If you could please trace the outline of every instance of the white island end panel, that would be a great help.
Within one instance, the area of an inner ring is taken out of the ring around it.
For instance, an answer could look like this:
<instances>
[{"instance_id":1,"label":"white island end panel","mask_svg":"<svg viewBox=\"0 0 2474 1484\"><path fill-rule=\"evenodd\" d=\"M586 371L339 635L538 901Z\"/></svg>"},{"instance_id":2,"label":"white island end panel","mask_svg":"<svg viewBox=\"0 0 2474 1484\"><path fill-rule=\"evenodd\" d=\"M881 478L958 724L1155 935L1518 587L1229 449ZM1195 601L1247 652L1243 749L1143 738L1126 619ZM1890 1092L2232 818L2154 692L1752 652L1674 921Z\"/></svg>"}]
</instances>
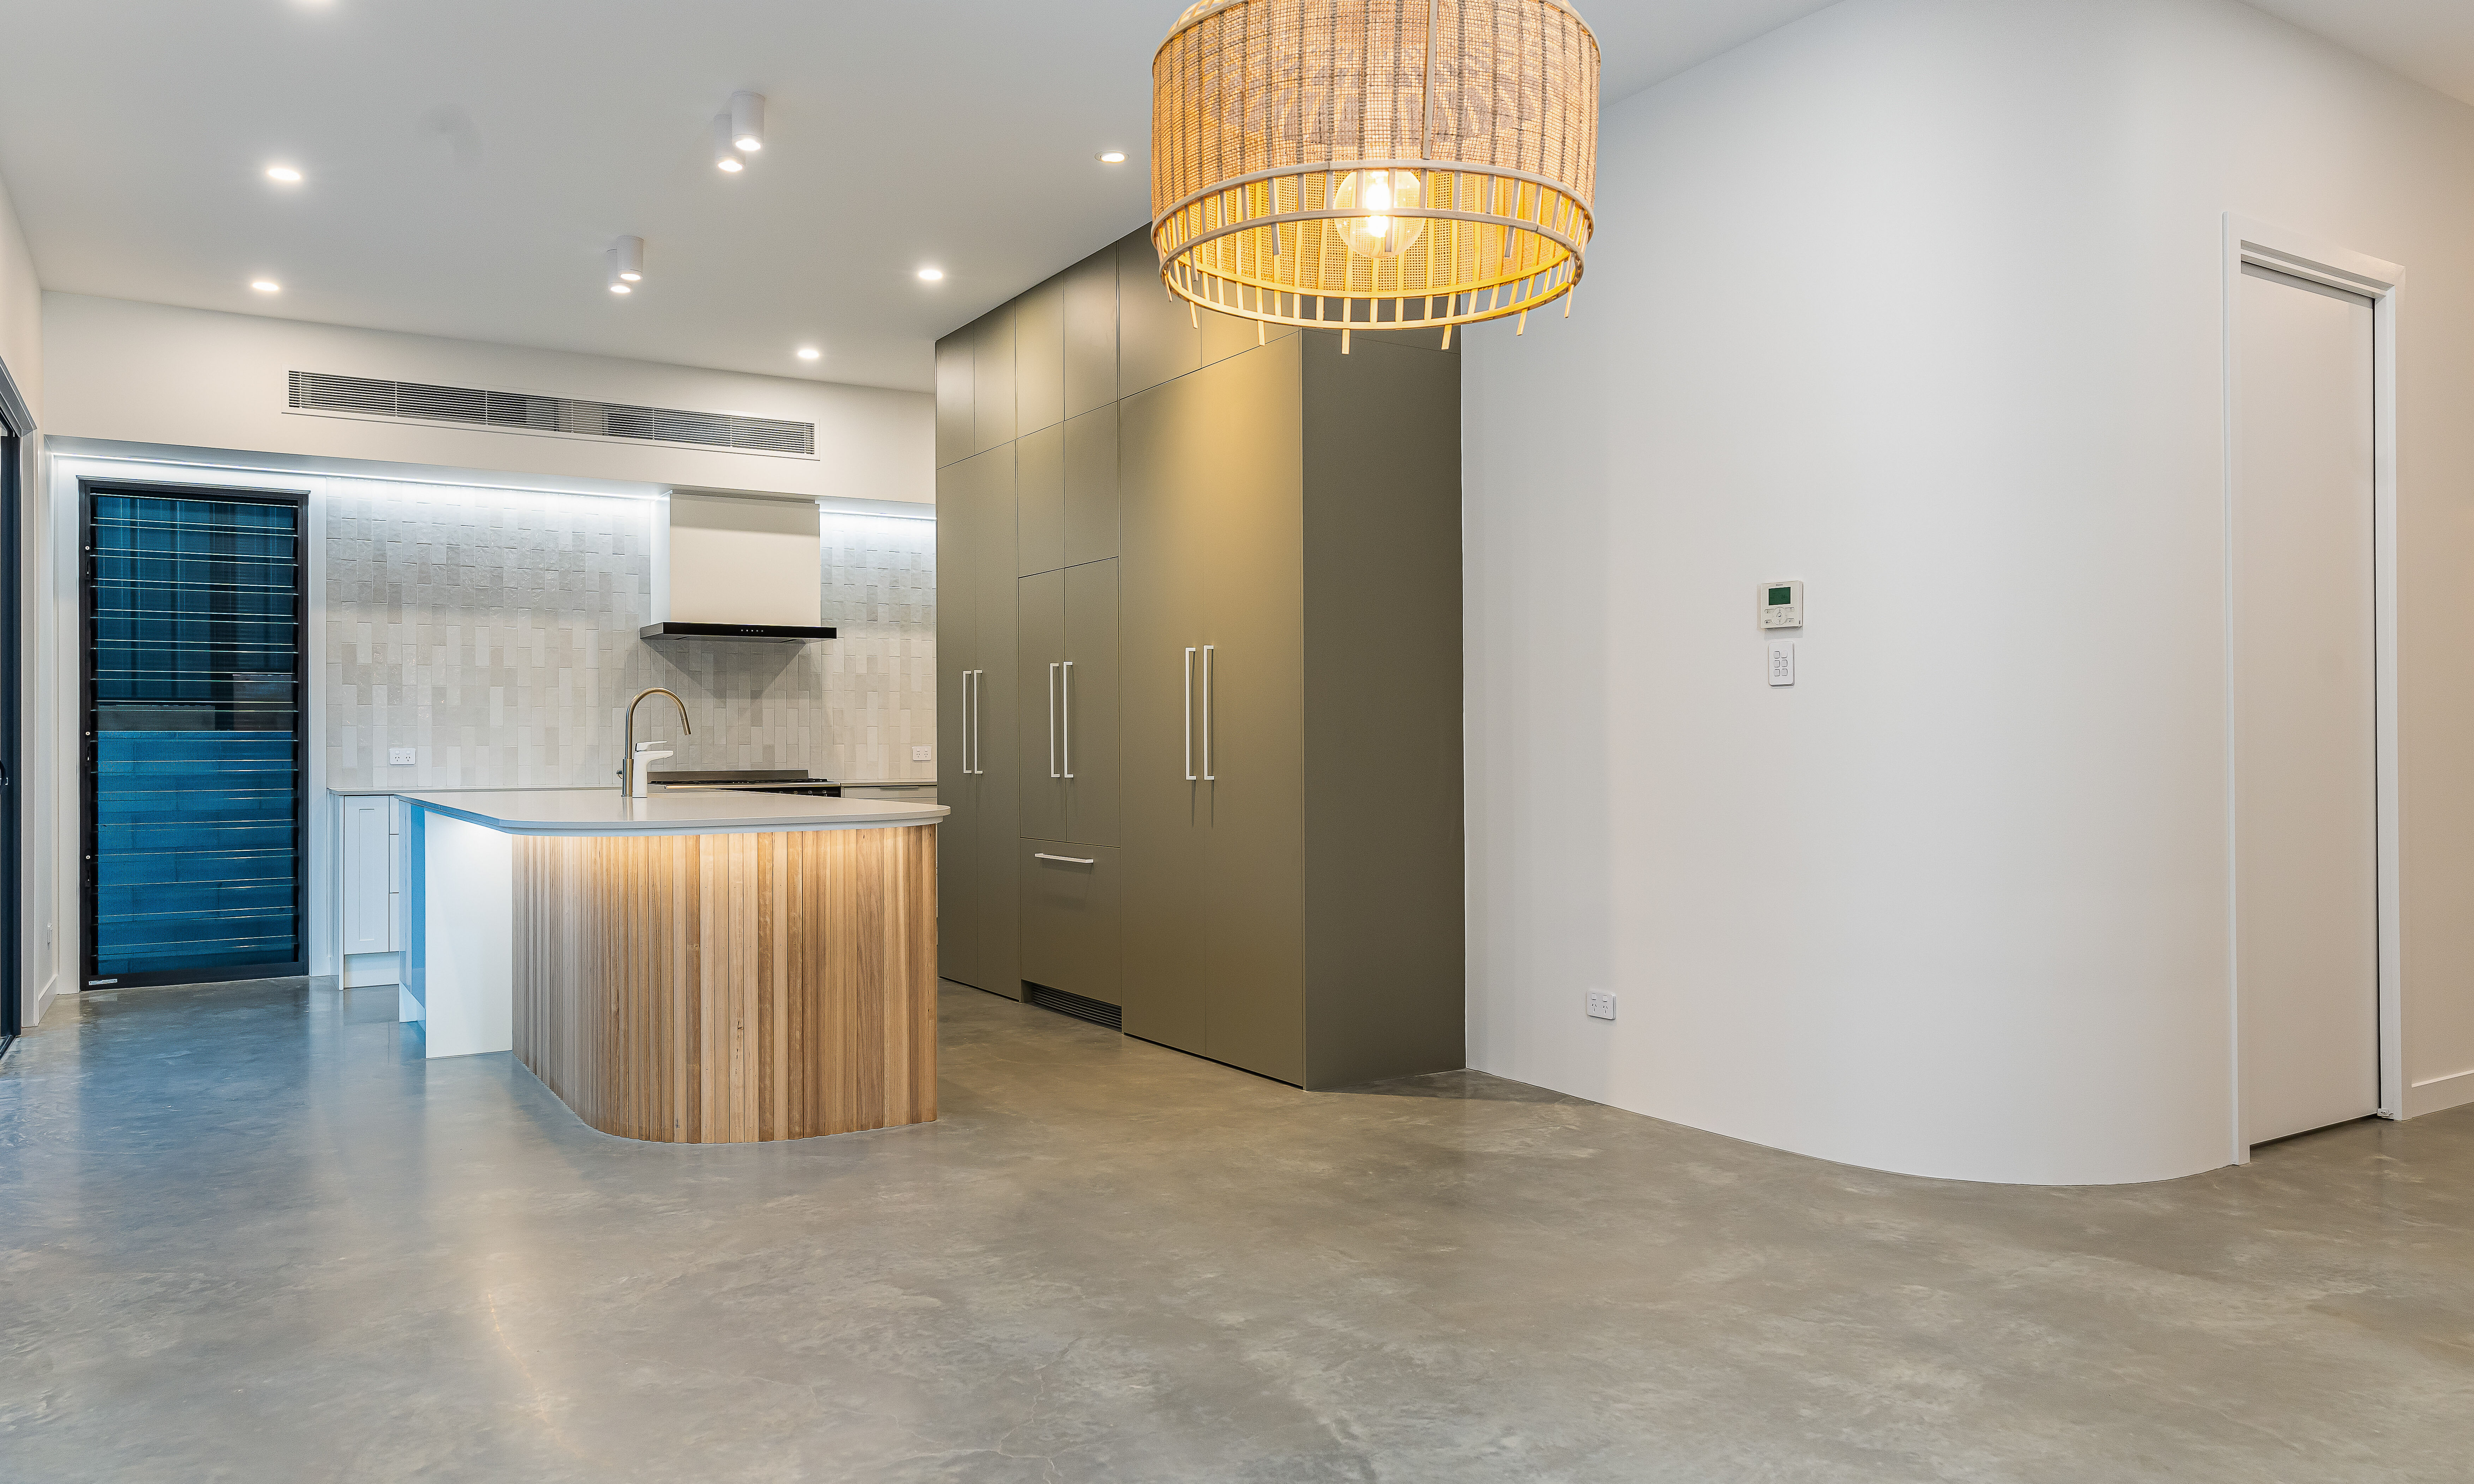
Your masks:
<instances>
[{"instance_id":1,"label":"white island end panel","mask_svg":"<svg viewBox=\"0 0 2474 1484\"><path fill-rule=\"evenodd\" d=\"M425 808L413 810L414 872L420 892L410 925L415 955L412 993L422 1003L425 1023L425 1055L434 1058L513 1050L513 839L507 834Z\"/></svg>"}]
</instances>

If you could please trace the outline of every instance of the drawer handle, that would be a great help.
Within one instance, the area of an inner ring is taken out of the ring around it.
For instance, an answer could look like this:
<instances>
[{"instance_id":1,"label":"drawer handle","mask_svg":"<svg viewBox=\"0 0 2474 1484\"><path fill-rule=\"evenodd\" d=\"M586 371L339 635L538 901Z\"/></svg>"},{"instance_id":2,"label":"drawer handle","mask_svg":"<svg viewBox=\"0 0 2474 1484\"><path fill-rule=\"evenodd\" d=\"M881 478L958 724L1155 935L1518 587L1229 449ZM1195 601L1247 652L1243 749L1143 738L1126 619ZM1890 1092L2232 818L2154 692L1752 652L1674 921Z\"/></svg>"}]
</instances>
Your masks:
<instances>
[{"instance_id":1,"label":"drawer handle","mask_svg":"<svg viewBox=\"0 0 2474 1484\"><path fill-rule=\"evenodd\" d=\"M1034 859L1084 865L1096 865L1096 860L1092 858L1082 858L1069 857L1042 852L1034 852Z\"/></svg>"}]
</instances>

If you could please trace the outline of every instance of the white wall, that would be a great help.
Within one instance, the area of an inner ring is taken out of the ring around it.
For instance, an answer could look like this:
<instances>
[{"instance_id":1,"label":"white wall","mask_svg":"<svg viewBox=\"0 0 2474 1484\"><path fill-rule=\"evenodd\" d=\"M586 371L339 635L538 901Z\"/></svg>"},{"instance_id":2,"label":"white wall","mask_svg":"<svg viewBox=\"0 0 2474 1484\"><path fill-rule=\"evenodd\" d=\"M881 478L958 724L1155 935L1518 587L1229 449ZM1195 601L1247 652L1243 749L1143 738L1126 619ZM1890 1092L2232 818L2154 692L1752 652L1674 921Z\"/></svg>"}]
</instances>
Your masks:
<instances>
[{"instance_id":1,"label":"white wall","mask_svg":"<svg viewBox=\"0 0 2474 1484\"><path fill-rule=\"evenodd\" d=\"M53 293L42 298L50 428L58 434L161 444L347 458L851 499L933 502L934 400L926 394L756 375ZM292 413L286 409L289 371L299 370L813 421L818 429L816 459Z\"/></svg>"},{"instance_id":2,"label":"white wall","mask_svg":"<svg viewBox=\"0 0 2474 1484\"><path fill-rule=\"evenodd\" d=\"M2406 265L2400 348L2407 1065L2410 1081L2474 1069L2473 661L2459 639L2474 615L2474 111L2226 0L1850 0L1605 110L1596 238L1574 316L1470 335L1465 382L1472 1065L1732 1136L1867 1166L1999 1182L2123 1182L2188 1174L2230 1158L2223 599L2221 215L2229 209ZM1783 576L1809 583L1798 685L1765 687L1754 587ZM1618 1021L1585 1017L1586 989L1616 991Z\"/></svg>"},{"instance_id":3,"label":"white wall","mask_svg":"<svg viewBox=\"0 0 2474 1484\"><path fill-rule=\"evenodd\" d=\"M0 181L0 364L5 364L19 389L40 416L42 392L41 288L36 275L30 251L5 183Z\"/></svg>"},{"instance_id":4,"label":"white wall","mask_svg":"<svg viewBox=\"0 0 2474 1484\"><path fill-rule=\"evenodd\" d=\"M44 409L40 289L29 249L4 181L0 183L0 361L36 417L38 431L20 445L20 542L26 559L19 617L28 643L22 658L21 713L28 720L23 738L23 769L36 778L49 774L47 736L35 722L38 699L47 692L42 653L34 641L48 597L36 571L48 530L42 489ZM13 905L21 924L21 1020L33 1025L55 990L51 958L44 929L54 909L50 863L54 856L54 820L47 792L26 788L19 797L24 848L21 900Z\"/></svg>"}]
</instances>

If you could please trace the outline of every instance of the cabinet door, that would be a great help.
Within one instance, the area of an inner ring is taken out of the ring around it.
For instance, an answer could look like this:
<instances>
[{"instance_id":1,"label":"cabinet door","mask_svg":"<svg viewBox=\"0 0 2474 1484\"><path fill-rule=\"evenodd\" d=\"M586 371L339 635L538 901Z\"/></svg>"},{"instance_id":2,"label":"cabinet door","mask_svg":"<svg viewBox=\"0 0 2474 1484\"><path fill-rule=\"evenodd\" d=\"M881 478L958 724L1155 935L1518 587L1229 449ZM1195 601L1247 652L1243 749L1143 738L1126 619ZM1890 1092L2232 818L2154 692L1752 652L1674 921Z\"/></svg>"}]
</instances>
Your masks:
<instances>
[{"instance_id":1,"label":"cabinet door","mask_svg":"<svg viewBox=\"0 0 2474 1484\"><path fill-rule=\"evenodd\" d=\"M982 826L970 732L977 686L971 509L965 493L976 461L938 469L936 560L937 739L940 799L952 811L938 826L938 973L962 984L978 984L980 977L978 948L979 904L977 856L973 847Z\"/></svg>"},{"instance_id":2,"label":"cabinet door","mask_svg":"<svg viewBox=\"0 0 2474 1484\"><path fill-rule=\"evenodd\" d=\"M1060 699L1066 645L1064 628L1064 574L1060 570L1018 579L1017 586L1017 693L1023 698L1016 733L1019 755L1018 834L1025 838L1059 840L1067 838L1067 793L1059 747Z\"/></svg>"},{"instance_id":3,"label":"cabinet door","mask_svg":"<svg viewBox=\"0 0 2474 1484\"><path fill-rule=\"evenodd\" d=\"M385 952L390 946L390 863L389 799L385 796L347 796L343 801L343 842L344 953L352 954Z\"/></svg>"},{"instance_id":4,"label":"cabinet door","mask_svg":"<svg viewBox=\"0 0 2474 1484\"><path fill-rule=\"evenodd\" d=\"M1023 908L1021 976L1027 981L1115 1005L1122 1004L1120 966L1121 873L1118 852L1108 848L1028 839L1019 842Z\"/></svg>"},{"instance_id":5,"label":"cabinet door","mask_svg":"<svg viewBox=\"0 0 2474 1484\"><path fill-rule=\"evenodd\" d=\"M1087 257L1060 275L1063 304L1063 413L1068 419L1114 403L1118 396L1117 251L1106 251Z\"/></svg>"},{"instance_id":6,"label":"cabinet door","mask_svg":"<svg viewBox=\"0 0 2474 1484\"><path fill-rule=\"evenodd\" d=\"M1192 382L1180 381L1120 403L1121 578L1120 702L1122 838L1124 842L1124 1028L1130 1034L1201 1055L1206 1053L1211 957L1208 875L1211 790L1203 782L1199 738L1201 647L1210 610L1206 574L1214 559L1214 487L1195 477L1185 440L1206 411Z\"/></svg>"},{"instance_id":7,"label":"cabinet door","mask_svg":"<svg viewBox=\"0 0 2474 1484\"><path fill-rule=\"evenodd\" d=\"M935 462L939 468L967 457L972 453L974 401L973 393L975 343L967 327L940 339L935 345Z\"/></svg>"},{"instance_id":8,"label":"cabinet door","mask_svg":"<svg viewBox=\"0 0 2474 1484\"><path fill-rule=\"evenodd\" d=\"M1128 396L1196 371L1201 363L1201 339L1198 314L1186 300L1171 293L1163 282L1155 251L1147 233L1137 232L1121 241L1119 251L1118 377L1121 396Z\"/></svg>"},{"instance_id":9,"label":"cabinet door","mask_svg":"<svg viewBox=\"0 0 2474 1484\"><path fill-rule=\"evenodd\" d=\"M1061 422L1065 400L1065 282L1061 275L1024 293L1016 301L1014 335L1015 395L1019 436Z\"/></svg>"},{"instance_id":10,"label":"cabinet door","mask_svg":"<svg viewBox=\"0 0 2474 1484\"><path fill-rule=\"evenodd\" d=\"M1059 569L1067 564L1066 540L1068 488L1066 458L1068 425L1057 424L1025 436L1017 443L1016 573L1029 575Z\"/></svg>"},{"instance_id":11,"label":"cabinet door","mask_svg":"<svg viewBox=\"0 0 2474 1484\"><path fill-rule=\"evenodd\" d=\"M1302 504L1280 495L1274 470L1264 469L1257 499L1232 498L1219 526L1225 573L1211 593L1202 695L1208 709L1210 830L1206 883L1211 952L1208 1057L1298 1085L1303 1081L1304 786Z\"/></svg>"},{"instance_id":12,"label":"cabinet door","mask_svg":"<svg viewBox=\"0 0 2474 1484\"><path fill-rule=\"evenodd\" d=\"M985 315L966 331L972 338L973 452L983 452L1011 442L1018 435L1015 392L1015 305L1009 301Z\"/></svg>"},{"instance_id":13,"label":"cabinet door","mask_svg":"<svg viewBox=\"0 0 2474 1484\"><path fill-rule=\"evenodd\" d=\"M1016 730L1022 703L1016 682L1016 449L1009 444L976 462L983 470L969 488L976 681L971 793L977 807L976 838L966 844L975 854L977 988L1019 998L1018 945Z\"/></svg>"},{"instance_id":14,"label":"cabinet door","mask_svg":"<svg viewBox=\"0 0 2474 1484\"><path fill-rule=\"evenodd\" d=\"M1061 565L1072 565L1113 558L1120 554L1118 410L1112 404L1065 422L1061 451Z\"/></svg>"},{"instance_id":15,"label":"cabinet door","mask_svg":"<svg viewBox=\"0 0 2474 1484\"><path fill-rule=\"evenodd\" d=\"M1123 695L1127 1026L1129 1031L1293 1083L1302 1076L1302 451L1297 347L1276 341L1121 403L1121 487L1124 581Z\"/></svg>"},{"instance_id":16,"label":"cabinet door","mask_svg":"<svg viewBox=\"0 0 2474 1484\"><path fill-rule=\"evenodd\" d=\"M1112 560L1070 567L1063 572L1063 664L1059 677L1059 744L1067 804L1065 839L1084 844L1114 846L1120 841L1119 754L1119 562Z\"/></svg>"}]
</instances>

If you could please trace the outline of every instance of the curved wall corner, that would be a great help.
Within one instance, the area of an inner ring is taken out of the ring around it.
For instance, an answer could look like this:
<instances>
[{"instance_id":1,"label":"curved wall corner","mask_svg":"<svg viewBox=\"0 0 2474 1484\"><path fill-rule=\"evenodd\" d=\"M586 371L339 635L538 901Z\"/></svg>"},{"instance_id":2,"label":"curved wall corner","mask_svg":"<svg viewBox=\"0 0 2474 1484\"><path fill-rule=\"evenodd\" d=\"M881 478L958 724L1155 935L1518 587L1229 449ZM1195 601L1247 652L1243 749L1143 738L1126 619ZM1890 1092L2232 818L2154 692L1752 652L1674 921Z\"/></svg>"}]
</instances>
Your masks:
<instances>
[{"instance_id":1,"label":"curved wall corner","mask_svg":"<svg viewBox=\"0 0 2474 1484\"><path fill-rule=\"evenodd\" d=\"M2230 1161L2232 1145L2223 610L2221 213L2234 208L2474 283L2474 211L2449 190L2474 164L2474 112L2244 8L2191 0L1975 5L1956 0L1848 0L1606 110L1595 238L1573 317L1470 334L1464 375L1471 1065L1739 1138L1873 1168L1975 1181L2086 1185L2176 1178ZM2437 649L2406 654L2409 1062L2474 1064L2473 942L2440 889L2473 879L2474 792L2413 739L2467 719L2418 697L2474 694L2474 661ZM2474 442L2438 410L2474 397L2474 365L2429 348L2406 362L2404 450L2432 492L2474 485ZM1767 686L1756 586L1784 577L1807 583L1795 686ZM2474 524L2407 491L2403 521L2459 571L2474 557ZM2406 569L2405 609L2455 626L2464 598ZM2424 304L2432 329L2474 336L2474 291L2445 288ZM1590 989L1618 994L1615 1022L1584 1015Z\"/></svg>"}]
</instances>

